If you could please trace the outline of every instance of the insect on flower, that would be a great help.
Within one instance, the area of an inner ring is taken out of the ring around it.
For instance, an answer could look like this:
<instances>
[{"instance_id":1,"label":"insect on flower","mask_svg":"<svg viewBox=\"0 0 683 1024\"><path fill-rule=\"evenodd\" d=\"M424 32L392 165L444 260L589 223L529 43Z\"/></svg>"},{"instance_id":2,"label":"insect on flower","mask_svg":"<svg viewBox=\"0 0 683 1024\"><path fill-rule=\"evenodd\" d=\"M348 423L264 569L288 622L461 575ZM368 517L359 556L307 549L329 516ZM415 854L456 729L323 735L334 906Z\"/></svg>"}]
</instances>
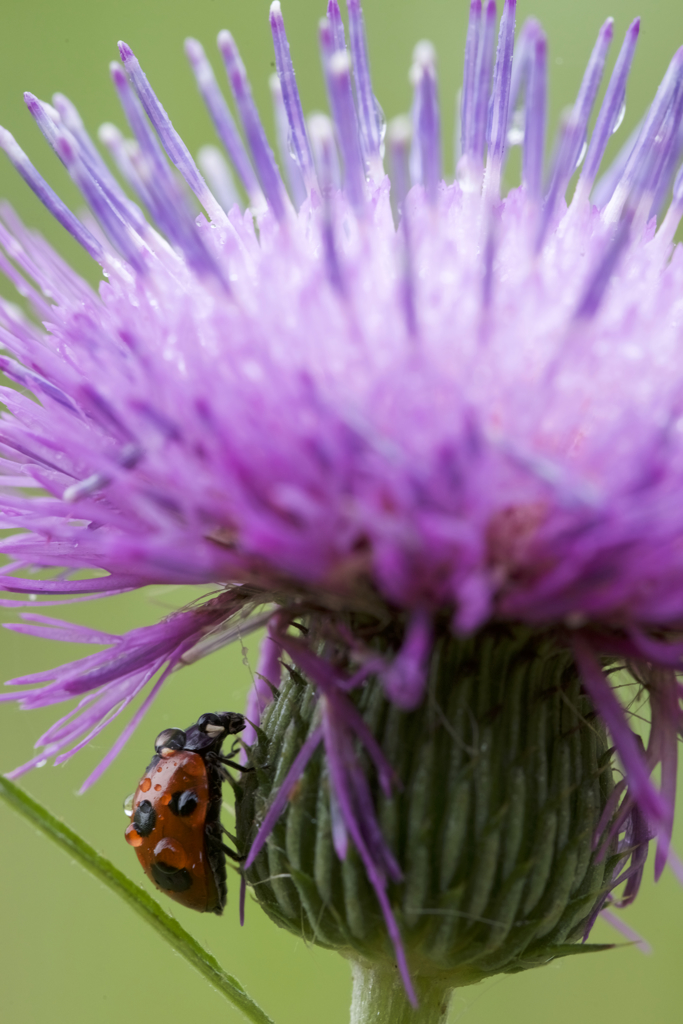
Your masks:
<instances>
[{"instance_id":1,"label":"insect on flower","mask_svg":"<svg viewBox=\"0 0 683 1024\"><path fill-rule=\"evenodd\" d=\"M222 841L226 831L221 824L222 784L228 777L224 765L242 771L249 771L221 753L221 746L225 739L242 731L246 723L241 713L206 713L185 731L174 728L162 730L155 742L155 754L133 796L130 808L132 820L125 833L126 840L134 849L145 872L158 889L190 909L221 914L227 899L226 855L239 862L242 858Z\"/></svg>"}]
</instances>

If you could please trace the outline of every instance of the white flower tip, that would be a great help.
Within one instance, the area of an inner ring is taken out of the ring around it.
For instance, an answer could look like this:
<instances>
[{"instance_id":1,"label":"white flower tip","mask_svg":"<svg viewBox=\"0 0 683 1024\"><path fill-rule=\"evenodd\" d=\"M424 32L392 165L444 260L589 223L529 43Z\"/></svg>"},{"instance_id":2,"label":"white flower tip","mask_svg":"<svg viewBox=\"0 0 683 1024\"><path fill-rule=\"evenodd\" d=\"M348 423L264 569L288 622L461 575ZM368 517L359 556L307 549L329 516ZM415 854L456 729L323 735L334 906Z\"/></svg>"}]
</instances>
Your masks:
<instances>
[{"instance_id":1,"label":"white flower tip","mask_svg":"<svg viewBox=\"0 0 683 1024\"><path fill-rule=\"evenodd\" d=\"M202 163L215 160L216 155L220 155L220 152L216 146L210 144L206 144L201 146L197 153L197 160Z\"/></svg>"},{"instance_id":2,"label":"white flower tip","mask_svg":"<svg viewBox=\"0 0 683 1024\"><path fill-rule=\"evenodd\" d=\"M109 65L110 74L115 85L127 81L127 78L123 66L117 61L111 61Z\"/></svg>"},{"instance_id":3,"label":"white flower tip","mask_svg":"<svg viewBox=\"0 0 683 1024\"><path fill-rule=\"evenodd\" d=\"M420 83L425 75L435 76L436 51L432 43L427 40L422 40L415 47L413 53L413 62L409 71L409 82L413 88L417 87Z\"/></svg>"},{"instance_id":4,"label":"white flower tip","mask_svg":"<svg viewBox=\"0 0 683 1024\"><path fill-rule=\"evenodd\" d=\"M232 34L226 29L219 31L217 38L218 45L221 50L230 50L234 49L234 40Z\"/></svg>"},{"instance_id":5,"label":"white flower tip","mask_svg":"<svg viewBox=\"0 0 683 1024\"><path fill-rule=\"evenodd\" d=\"M201 61L205 55L203 47L199 41L192 37L187 37L184 41L184 50L187 57L193 64Z\"/></svg>"},{"instance_id":6,"label":"white flower tip","mask_svg":"<svg viewBox=\"0 0 683 1024\"><path fill-rule=\"evenodd\" d=\"M387 127L387 134L389 143L396 145L405 145L410 141L412 134L412 126L410 118L404 114L391 119Z\"/></svg>"},{"instance_id":7,"label":"white flower tip","mask_svg":"<svg viewBox=\"0 0 683 1024\"><path fill-rule=\"evenodd\" d=\"M34 115L41 110L41 102L34 94L29 91L25 91L23 94L23 99L30 112Z\"/></svg>"},{"instance_id":8,"label":"white flower tip","mask_svg":"<svg viewBox=\"0 0 683 1024\"><path fill-rule=\"evenodd\" d=\"M62 495L62 500L67 503L72 503L76 501L79 496L80 488L79 483L66 488Z\"/></svg>"},{"instance_id":9,"label":"white flower tip","mask_svg":"<svg viewBox=\"0 0 683 1024\"><path fill-rule=\"evenodd\" d=\"M99 126L97 133L98 139L101 143L107 147L119 143L123 137L121 132L116 126L109 122L105 122Z\"/></svg>"},{"instance_id":10,"label":"white flower tip","mask_svg":"<svg viewBox=\"0 0 683 1024\"><path fill-rule=\"evenodd\" d=\"M329 63L329 70L332 75L341 77L350 73L351 67L351 58L348 50L340 51L335 52L331 57Z\"/></svg>"},{"instance_id":11,"label":"white flower tip","mask_svg":"<svg viewBox=\"0 0 683 1024\"><path fill-rule=\"evenodd\" d=\"M14 155L19 148L11 132L0 125L0 146L9 156L10 152Z\"/></svg>"},{"instance_id":12,"label":"white flower tip","mask_svg":"<svg viewBox=\"0 0 683 1024\"><path fill-rule=\"evenodd\" d=\"M221 203L226 211L240 201L235 189L234 180L231 170L219 148L210 144L201 147L197 153L197 162L212 191L215 192Z\"/></svg>"},{"instance_id":13,"label":"white flower tip","mask_svg":"<svg viewBox=\"0 0 683 1024\"><path fill-rule=\"evenodd\" d=\"M62 495L62 500L67 503L73 503L89 496L104 486L109 482L107 478L100 473L95 472L84 480L76 482L65 489Z\"/></svg>"},{"instance_id":14,"label":"white flower tip","mask_svg":"<svg viewBox=\"0 0 683 1024\"><path fill-rule=\"evenodd\" d=\"M319 112L313 112L307 119L307 128L312 141L323 144L334 138L332 120L326 115Z\"/></svg>"},{"instance_id":15,"label":"white flower tip","mask_svg":"<svg viewBox=\"0 0 683 1024\"><path fill-rule=\"evenodd\" d=\"M415 46L413 52L413 59L414 63L423 67L433 66L436 62L436 51L434 45L428 40L420 40Z\"/></svg>"}]
</instances>

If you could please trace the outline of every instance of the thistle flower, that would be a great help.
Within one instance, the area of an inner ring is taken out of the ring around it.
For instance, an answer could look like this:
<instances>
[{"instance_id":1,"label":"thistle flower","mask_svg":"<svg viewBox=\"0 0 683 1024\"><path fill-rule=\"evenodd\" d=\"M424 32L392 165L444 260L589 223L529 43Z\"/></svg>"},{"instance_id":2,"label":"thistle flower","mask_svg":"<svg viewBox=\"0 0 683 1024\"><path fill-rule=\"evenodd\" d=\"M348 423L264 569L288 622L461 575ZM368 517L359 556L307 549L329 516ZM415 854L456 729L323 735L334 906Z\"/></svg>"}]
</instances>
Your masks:
<instances>
[{"instance_id":1,"label":"thistle flower","mask_svg":"<svg viewBox=\"0 0 683 1024\"><path fill-rule=\"evenodd\" d=\"M5 206L1 214L2 265L41 323L2 303L3 399L0 525L9 530L3 589L57 603L164 583L214 585L213 595L151 627L114 637L29 612L15 630L109 646L109 650L52 671L11 681L22 688L1 698L33 707L80 699L38 742L42 752L14 776L49 756L63 762L140 696L139 708L88 786L115 757L170 672L268 623L244 740L257 772L238 784L238 837L249 850L244 873L275 920L343 951L371 973L396 962L409 999L419 994L438 1020L446 990L499 970L516 971L568 952L607 903L629 903L638 892L649 841L657 836L656 875L673 856L670 846L683 692L675 676L683 655L683 550L680 344L683 264L672 242L683 211L683 49L677 51L641 124L612 167L597 181L607 142L620 120L640 22L629 26L591 133L589 126L613 33L611 18L600 30L577 97L563 119L546 169L546 38L538 22L525 23L514 46L515 1L506 0L497 30L495 1L471 0L455 182L442 181L435 50L423 42L414 51L412 113L389 126L390 183L384 172L384 128L373 90L360 0L348 0L349 45L336 0L319 26L330 115L304 118L278 0L269 12L278 74L273 89L281 162L270 148L235 41L224 31L217 40L242 130L240 134L202 45L188 39L186 53L233 170L215 148L202 152L203 177L127 44L111 72L133 139L108 124L99 133L121 176L114 177L69 100L58 94L50 105L26 93L30 113L83 194L90 213L77 220L3 129L0 144L33 191L104 270L96 293ZM627 664L652 712L645 746L610 683L614 670ZM500 195L508 149L522 145L522 184ZM449 930L419 918L432 912L466 922ZM609 763L613 745L624 776L614 783ZM245 211L235 202L234 173L249 201Z\"/></svg>"}]
</instances>

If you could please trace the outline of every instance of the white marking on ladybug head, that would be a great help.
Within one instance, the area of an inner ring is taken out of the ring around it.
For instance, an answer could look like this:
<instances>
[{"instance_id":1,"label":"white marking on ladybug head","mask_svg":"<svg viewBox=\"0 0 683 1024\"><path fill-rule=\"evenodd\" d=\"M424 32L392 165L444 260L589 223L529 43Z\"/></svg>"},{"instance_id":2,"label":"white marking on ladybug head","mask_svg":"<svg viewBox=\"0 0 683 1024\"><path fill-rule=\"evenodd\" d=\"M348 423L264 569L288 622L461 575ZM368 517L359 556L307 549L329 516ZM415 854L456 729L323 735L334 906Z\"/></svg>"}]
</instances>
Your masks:
<instances>
[{"instance_id":1,"label":"white marking on ladybug head","mask_svg":"<svg viewBox=\"0 0 683 1024\"><path fill-rule=\"evenodd\" d=\"M214 738L221 735L225 732L225 727L221 725L207 723L205 727L205 731L210 737Z\"/></svg>"}]
</instances>

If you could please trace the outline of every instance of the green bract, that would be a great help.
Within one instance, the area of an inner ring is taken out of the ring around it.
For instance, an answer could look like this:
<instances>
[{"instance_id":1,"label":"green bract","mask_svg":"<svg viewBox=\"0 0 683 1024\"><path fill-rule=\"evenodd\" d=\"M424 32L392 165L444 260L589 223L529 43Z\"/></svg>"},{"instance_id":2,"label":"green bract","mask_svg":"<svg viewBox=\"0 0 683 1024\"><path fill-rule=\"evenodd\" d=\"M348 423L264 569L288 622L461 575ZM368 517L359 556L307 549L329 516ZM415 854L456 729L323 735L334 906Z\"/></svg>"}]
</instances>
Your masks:
<instances>
[{"instance_id":1,"label":"green bract","mask_svg":"<svg viewBox=\"0 0 683 1024\"><path fill-rule=\"evenodd\" d=\"M370 757L359 749L357 758L370 782L382 834L404 873L403 882L389 885L389 897L404 942L412 977L437 979L451 987L469 984L499 972L514 973L590 947L577 945L602 902L616 867L615 846L603 833L606 849L592 840L614 785L605 730L581 688L573 659L556 638L496 626L468 640L455 639L447 630L437 637L430 660L428 696L417 711L403 712L386 699L380 682L370 681L356 696L357 707L397 773L397 783L390 799L382 793ZM366 964L392 966L396 960L380 910L356 849L352 846L342 862L334 851L328 766L320 748L294 787L285 810L247 876L255 897L274 922L307 939ZM287 681L265 712L250 759L258 769L235 784L238 844L248 849L270 803L319 718L317 692L291 667Z\"/></svg>"}]
</instances>

